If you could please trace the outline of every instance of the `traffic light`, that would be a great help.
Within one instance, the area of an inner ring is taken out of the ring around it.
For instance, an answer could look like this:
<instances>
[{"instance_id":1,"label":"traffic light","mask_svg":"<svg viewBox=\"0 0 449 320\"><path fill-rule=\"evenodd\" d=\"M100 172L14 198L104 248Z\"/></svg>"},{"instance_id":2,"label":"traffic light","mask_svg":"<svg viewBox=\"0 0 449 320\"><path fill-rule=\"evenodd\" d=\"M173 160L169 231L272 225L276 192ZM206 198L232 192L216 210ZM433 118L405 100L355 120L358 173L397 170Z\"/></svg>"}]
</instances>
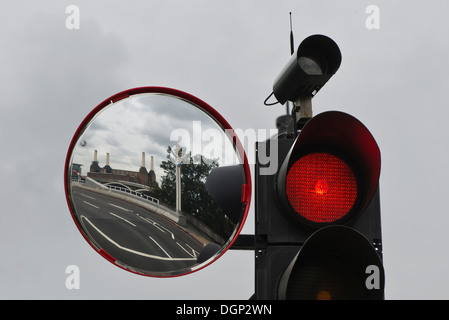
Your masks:
<instances>
[{"instance_id":1,"label":"traffic light","mask_svg":"<svg viewBox=\"0 0 449 320\"><path fill-rule=\"evenodd\" d=\"M295 115L305 99L310 99L337 70L342 59L337 45L328 37L317 35L305 39L275 82L273 91L279 102L292 101L296 103L291 115L295 130L294 134L284 134L275 140L256 143L255 191L256 195L255 254L255 299L383 299L385 282L382 255L379 190L380 164L381 159L378 145L368 129L355 117L339 111L328 111L309 118L296 119ZM275 150L268 158L279 166L276 173L268 175L264 168L268 164L259 162L259 153L270 149L270 143L277 143ZM308 57L308 64L300 63L300 56ZM320 69L321 78L316 75Z\"/></svg>"}]
</instances>

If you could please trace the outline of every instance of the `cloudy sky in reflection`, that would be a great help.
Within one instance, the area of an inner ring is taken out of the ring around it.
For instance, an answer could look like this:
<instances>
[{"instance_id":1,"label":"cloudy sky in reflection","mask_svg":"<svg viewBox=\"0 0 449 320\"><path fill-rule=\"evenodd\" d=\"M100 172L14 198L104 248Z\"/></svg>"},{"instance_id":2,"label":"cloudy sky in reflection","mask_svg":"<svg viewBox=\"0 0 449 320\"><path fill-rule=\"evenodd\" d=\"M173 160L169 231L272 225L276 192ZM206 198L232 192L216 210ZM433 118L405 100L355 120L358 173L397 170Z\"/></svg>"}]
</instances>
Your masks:
<instances>
[{"instance_id":1,"label":"cloudy sky in reflection","mask_svg":"<svg viewBox=\"0 0 449 320\"><path fill-rule=\"evenodd\" d=\"M166 161L168 147L175 151L177 145L183 148L184 154L188 156L191 151L193 156L199 154L208 159L218 159L219 164L236 164L237 159L231 142L226 135L223 128L198 106L174 96L150 93L152 94L137 94L109 105L101 110L84 129L73 152L73 162L83 165L82 175L87 173L94 156L94 150L97 150L99 164L102 168L106 163L106 153L110 154L110 166L115 169L138 171L141 165L142 153L145 152L145 167L150 171L151 156L154 156L154 168L158 181L164 173L160 167L161 161ZM176 161L175 157L171 154L171 160ZM184 155L184 163L188 163Z\"/></svg>"}]
</instances>

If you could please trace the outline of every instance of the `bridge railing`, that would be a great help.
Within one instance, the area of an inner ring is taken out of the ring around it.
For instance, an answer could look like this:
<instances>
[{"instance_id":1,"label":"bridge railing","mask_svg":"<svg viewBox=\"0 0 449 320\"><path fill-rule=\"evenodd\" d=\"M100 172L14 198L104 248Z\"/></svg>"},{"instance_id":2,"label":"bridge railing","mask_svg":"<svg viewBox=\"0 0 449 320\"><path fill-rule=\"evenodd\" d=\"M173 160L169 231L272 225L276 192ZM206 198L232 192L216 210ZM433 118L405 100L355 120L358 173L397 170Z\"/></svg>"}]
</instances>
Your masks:
<instances>
[{"instance_id":1,"label":"bridge railing","mask_svg":"<svg viewBox=\"0 0 449 320\"><path fill-rule=\"evenodd\" d=\"M115 186L107 185L107 188L114 190L120 191L136 196L140 198L145 199L149 201L154 203L159 204L159 200L155 198L151 197L141 193L131 190L127 188L119 187Z\"/></svg>"}]
</instances>

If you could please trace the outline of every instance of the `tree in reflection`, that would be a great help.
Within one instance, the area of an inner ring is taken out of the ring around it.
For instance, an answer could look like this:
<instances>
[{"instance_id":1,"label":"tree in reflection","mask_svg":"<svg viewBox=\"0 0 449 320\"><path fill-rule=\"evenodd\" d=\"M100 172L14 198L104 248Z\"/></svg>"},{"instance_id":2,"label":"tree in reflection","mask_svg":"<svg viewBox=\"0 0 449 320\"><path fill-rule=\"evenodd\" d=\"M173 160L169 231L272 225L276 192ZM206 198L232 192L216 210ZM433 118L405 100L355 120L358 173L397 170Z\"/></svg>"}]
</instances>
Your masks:
<instances>
[{"instance_id":1,"label":"tree in reflection","mask_svg":"<svg viewBox=\"0 0 449 320\"><path fill-rule=\"evenodd\" d=\"M220 236L227 240L234 230L234 224L217 205L207 191L205 186L207 178L212 170L219 166L218 159L209 159L199 155L192 157L191 154L183 158L183 162L181 168L181 203L182 213L188 218L191 216L202 222ZM161 162L160 166L164 171L165 175L161 177L161 185L154 184L152 188L152 195L159 200L161 204L174 208L176 203L176 164L170 159L170 155L167 155L167 160Z\"/></svg>"}]
</instances>

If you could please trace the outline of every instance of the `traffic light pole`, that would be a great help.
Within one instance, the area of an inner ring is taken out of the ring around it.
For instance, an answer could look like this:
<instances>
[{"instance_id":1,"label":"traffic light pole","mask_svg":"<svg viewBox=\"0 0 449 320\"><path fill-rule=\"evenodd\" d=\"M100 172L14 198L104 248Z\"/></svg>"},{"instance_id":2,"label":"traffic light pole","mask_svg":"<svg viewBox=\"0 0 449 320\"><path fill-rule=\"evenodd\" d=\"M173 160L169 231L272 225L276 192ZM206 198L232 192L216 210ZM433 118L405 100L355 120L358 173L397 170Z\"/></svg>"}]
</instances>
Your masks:
<instances>
[{"instance_id":1,"label":"traffic light pole","mask_svg":"<svg viewBox=\"0 0 449 320\"><path fill-rule=\"evenodd\" d=\"M294 106L292 109L292 116L291 116L293 123L293 137L297 137L298 133L307 122L309 120L313 117L312 107L311 96L305 98L301 97L298 101L293 104Z\"/></svg>"}]
</instances>

